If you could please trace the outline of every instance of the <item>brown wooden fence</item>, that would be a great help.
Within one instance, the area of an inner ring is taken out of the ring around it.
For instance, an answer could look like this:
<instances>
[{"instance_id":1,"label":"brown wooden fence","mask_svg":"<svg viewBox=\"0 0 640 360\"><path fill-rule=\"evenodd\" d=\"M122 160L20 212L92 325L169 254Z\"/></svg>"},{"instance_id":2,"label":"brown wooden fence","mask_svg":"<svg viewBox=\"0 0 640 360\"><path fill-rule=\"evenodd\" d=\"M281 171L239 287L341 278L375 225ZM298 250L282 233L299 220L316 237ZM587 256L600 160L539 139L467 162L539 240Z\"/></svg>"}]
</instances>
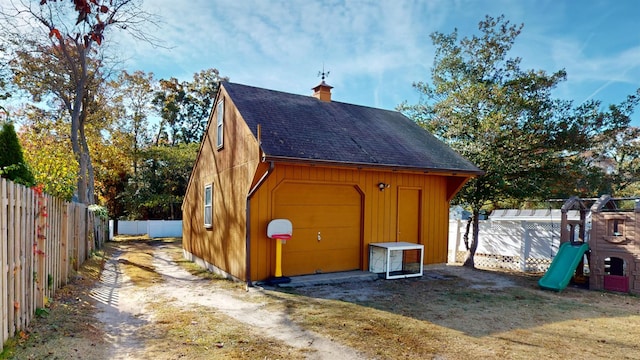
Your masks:
<instances>
[{"instance_id":1,"label":"brown wooden fence","mask_svg":"<svg viewBox=\"0 0 640 360\"><path fill-rule=\"evenodd\" d=\"M0 333L2 346L10 338L22 331L29 324L37 309L45 307L48 301L60 287L66 284L70 276L91 254L96 248L101 248L108 235L108 221L95 216L84 204L69 203L42 193L37 189L28 188L0 178Z\"/></svg>"}]
</instances>

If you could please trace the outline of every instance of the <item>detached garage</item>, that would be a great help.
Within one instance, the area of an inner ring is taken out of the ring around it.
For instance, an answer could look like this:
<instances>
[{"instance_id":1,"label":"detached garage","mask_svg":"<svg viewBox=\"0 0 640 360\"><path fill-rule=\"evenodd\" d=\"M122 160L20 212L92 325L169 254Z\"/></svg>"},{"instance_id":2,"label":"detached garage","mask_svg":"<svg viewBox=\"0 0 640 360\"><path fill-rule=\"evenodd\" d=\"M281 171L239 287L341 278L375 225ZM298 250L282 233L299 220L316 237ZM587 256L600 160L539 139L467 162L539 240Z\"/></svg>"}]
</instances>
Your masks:
<instances>
[{"instance_id":1,"label":"detached garage","mask_svg":"<svg viewBox=\"0 0 640 360\"><path fill-rule=\"evenodd\" d=\"M314 88L314 96L302 96L232 83L223 83L218 94L183 203L183 243L185 256L216 272L250 283L274 276L276 265L276 241L267 237L267 226L272 219L289 219L293 227L293 237L282 246L282 274L288 276L368 269L369 243L406 242L424 245L424 264L446 263L449 201L468 180L482 171L400 113L331 101L331 87L323 82Z\"/></svg>"}]
</instances>

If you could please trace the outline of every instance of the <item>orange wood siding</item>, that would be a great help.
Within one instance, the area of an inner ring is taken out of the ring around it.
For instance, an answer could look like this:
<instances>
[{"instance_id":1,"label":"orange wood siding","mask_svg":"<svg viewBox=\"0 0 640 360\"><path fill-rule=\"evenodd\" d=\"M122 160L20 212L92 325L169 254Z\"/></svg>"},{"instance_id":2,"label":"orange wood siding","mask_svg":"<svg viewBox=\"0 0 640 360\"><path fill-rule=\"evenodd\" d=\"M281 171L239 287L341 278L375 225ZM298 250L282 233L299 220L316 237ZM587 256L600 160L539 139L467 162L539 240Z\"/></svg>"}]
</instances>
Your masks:
<instances>
[{"instance_id":1,"label":"orange wood siding","mask_svg":"<svg viewBox=\"0 0 640 360\"><path fill-rule=\"evenodd\" d=\"M420 194L419 204L420 214L418 235L420 243L425 246L425 264L444 263L447 259L448 209L448 191L454 182L459 182L459 178L425 174L329 167L286 164L276 164L273 172L251 200L251 280L261 280L273 276L275 265L275 242L265 236L268 222L276 216L275 211L274 196L276 189L284 183L343 184L354 186L362 194L361 255L362 270L368 269L368 244L374 242L398 241L398 199L399 189L412 189L414 194ZM381 192L377 185L381 182L391 185ZM296 224L294 223L294 232L292 242L296 240ZM286 196L297 196L290 194Z\"/></svg>"},{"instance_id":2,"label":"orange wood siding","mask_svg":"<svg viewBox=\"0 0 640 360\"><path fill-rule=\"evenodd\" d=\"M246 267L245 253L246 223L246 198L259 163L259 150L257 142L226 93L221 91L220 96L225 100L224 135L224 147L219 150L216 146L216 126L217 106L215 107L196 162L183 204L183 248L199 258L240 279L244 279ZM204 228L204 188L205 184L213 184L213 225L211 229Z\"/></svg>"}]
</instances>

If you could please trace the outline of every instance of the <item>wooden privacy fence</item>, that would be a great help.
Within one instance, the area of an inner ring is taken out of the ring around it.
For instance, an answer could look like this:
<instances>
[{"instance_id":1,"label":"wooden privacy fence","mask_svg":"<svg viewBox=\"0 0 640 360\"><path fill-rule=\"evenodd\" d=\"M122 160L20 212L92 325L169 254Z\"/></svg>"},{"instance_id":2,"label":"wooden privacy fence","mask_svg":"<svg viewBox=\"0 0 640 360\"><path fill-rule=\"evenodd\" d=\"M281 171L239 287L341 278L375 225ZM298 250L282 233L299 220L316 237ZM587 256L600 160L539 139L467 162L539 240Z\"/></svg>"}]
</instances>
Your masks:
<instances>
[{"instance_id":1,"label":"wooden privacy fence","mask_svg":"<svg viewBox=\"0 0 640 360\"><path fill-rule=\"evenodd\" d=\"M42 193L39 188L28 188L0 178L0 334L2 338L2 345L11 337L15 336L29 324L38 308L43 308L58 288L66 284L73 270L77 270L96 248L101 248L108 235L108 220L97 217L83 204L69 203Z\"/></svg>"}]
</instances>

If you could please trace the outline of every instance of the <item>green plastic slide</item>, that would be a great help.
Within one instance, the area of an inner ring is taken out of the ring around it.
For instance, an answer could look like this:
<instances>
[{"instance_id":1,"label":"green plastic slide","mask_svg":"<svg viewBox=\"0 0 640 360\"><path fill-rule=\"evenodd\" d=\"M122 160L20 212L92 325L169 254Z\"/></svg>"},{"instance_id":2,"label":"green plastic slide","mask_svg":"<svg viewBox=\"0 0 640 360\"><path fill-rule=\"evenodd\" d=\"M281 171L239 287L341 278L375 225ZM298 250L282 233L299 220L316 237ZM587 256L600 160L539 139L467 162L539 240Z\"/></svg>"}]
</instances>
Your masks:
<instances>
[{"instance_id":1,"label":"green plastic slide","mask_svg":"<svg viewBox=\"0 0 640 360\"><path fill-rule=\"evenodd\" d=\"M569 242L565 242L560 246L559 250L546 273L538 282L539 286L544 289L557 291L561 291L567 286L573 275L585 252L589 250L588 244L584 243L579 243L573 244Z\"/></svg>"}]
</instances>

